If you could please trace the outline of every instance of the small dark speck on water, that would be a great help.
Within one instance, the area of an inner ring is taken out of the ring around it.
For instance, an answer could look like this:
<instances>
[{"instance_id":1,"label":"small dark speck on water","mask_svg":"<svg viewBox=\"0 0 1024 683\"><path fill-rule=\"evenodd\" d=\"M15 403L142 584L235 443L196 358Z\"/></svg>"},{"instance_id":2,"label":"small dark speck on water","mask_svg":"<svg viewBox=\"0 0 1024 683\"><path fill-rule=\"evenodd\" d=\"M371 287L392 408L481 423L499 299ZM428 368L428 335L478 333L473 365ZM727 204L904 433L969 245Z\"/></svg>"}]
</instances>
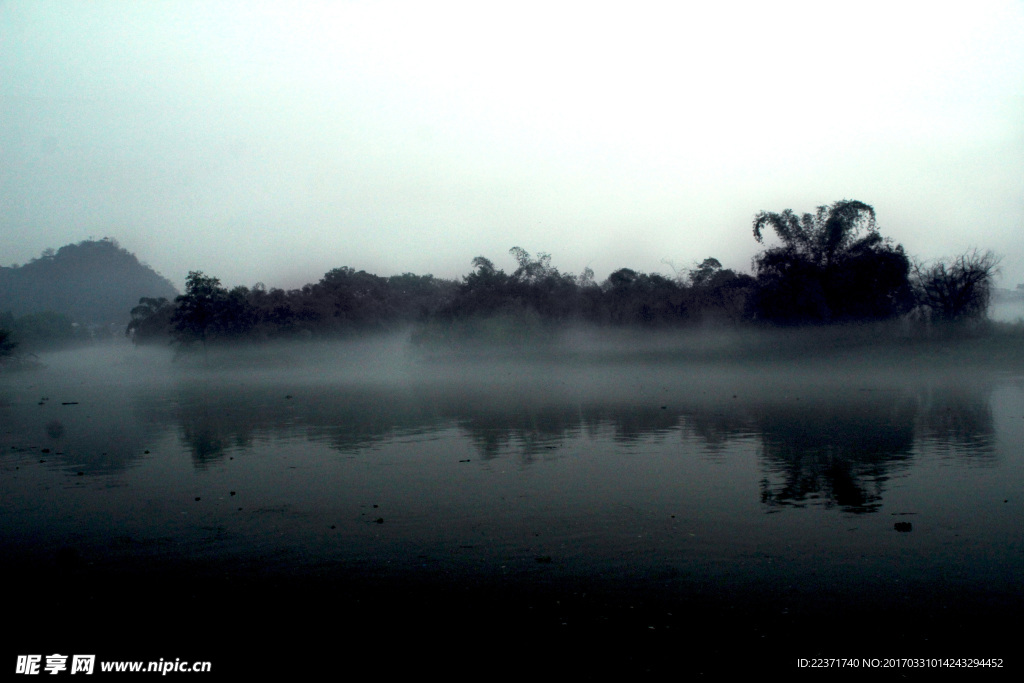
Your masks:
<instances>
[{"instance_id":1,"label":"small dark speck on water","mask_svg":"<svg viewBox=\"0 0 1024 683\"><path fill-rule=\"evenodd\" d=\"M908 522L897 522L894 527L896 531L901 532L908 532L912 531L912 524Z\"/></svg>"},{"instance_id":2,"label":"small dark speck on water","mask_svg":"<svg viewBox=\"0 0 1024 683\"><path fill-rule=\"evenodd\" d=\"M548 564L552 563L552 556L540 556L535 558L537 563Z\"/></svg>"},{"instance_id":3,"label":"small dark speck on water","mask_svg":"<svg viewBox=\"0 0 1024 683\"><path fill-rule=\"evenodd\" d=\"M232 496L234 496L236 495L236 491L230 491L230 495Z\"/></svg>"},{"instance_id":4,"label":"small dark speck on water","mask_svg":"<svg viewBox=\"0 0 1024 683\"><path fill-rule=\"evenodd\" d=\"M382 524L384 523L384 519L382 518L377 518L375 521L376 524Z\"/></svg>"},{"instance_id":5,"label":"small dark speck on water","mask_svg":"<svg viewBox=\"0 0 1024 683\"><path fill-rule=\"evenodd\" d=\"M82 471L78 471L77 474L77 476L84 476L84 472Z\"/></svg>"},{"instance_id":6,"label":"small dark speck on water","mask_svg":"<svg viewBox=\"0 0 1024 683\"><path fill-rule=\"evenodd\" d=\"M196 498L195 496L195 501L200 501L201 499L201 498L197 496Z\"/></svg>"},{"instance_id":7,"label":"small dark speck on water","mask_svg":"<svg viewBox=\"0 0 1024 683\"><path fill-rule=\"evenodd\" d=\"M467 463L471 461L470 459L462 459L464 460L459 460L460 463Z\"/></svg>"}]
</instances>

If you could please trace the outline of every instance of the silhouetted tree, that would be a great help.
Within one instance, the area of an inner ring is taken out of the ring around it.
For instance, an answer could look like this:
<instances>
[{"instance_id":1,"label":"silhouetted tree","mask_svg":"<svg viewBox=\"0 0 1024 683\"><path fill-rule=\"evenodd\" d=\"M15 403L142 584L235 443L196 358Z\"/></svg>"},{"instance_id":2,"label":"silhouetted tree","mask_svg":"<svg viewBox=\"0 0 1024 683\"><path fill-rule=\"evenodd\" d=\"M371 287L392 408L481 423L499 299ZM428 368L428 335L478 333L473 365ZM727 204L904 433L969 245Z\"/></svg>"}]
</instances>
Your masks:
<instances>
[{"instance_id":1,"label":"silhouetted tree","mask_svg":"<svg viewBox=\"0 0 1024 683\"><path fill-rule=\"evenodd\" d=\"M505 272L495 267L492 261L482 256L473 258L472 264L475 270L463 278L449 313L456 317L464 317L472 315L485 315L494 313L512 300L511 280Z\"/></svg>"},{"instance_id":2,"label":"silhouetted tree","mask_svg":"<svg viewBox=\"0 0 1024 683\"><path fill-rule=\"evenodd\" d=\"M155 298L141 297L138 305L131 310L131 320L125 331L125 335L129 337L137 344L141 344L167 341L171 328L171 321L175 310L173 305L164 297Z\"/></svg>"},{"instance_id":3,"label":"silhouetted tree","mask_svg":"<svg viewBox=\"0 0 1024 683\"><path fill-rule=\"evenodd\" d=\"M438 309L449 304L457 290L454 283L436 278L431 274L420 276L410 273L399 275L392 276L387 279L387 288L390 305L398 319L405 321L422 320Z\"/></svg>"},{"instance_id":4,"label":"silhouetted tree","mask_svg":"<svg viewBox=\"0 0 1024 683\"><path fill-rule=\"evenodd\" d=\"M688 314L693 321L720 321L739 322L748 317L748 300L756 285L754 278L746 274L737 274L733 270L724 268L718 259L709 257L688 273L690 302Z\"/></svg>"},{"instance_id":5,"label":"silhouetted tree","mask_svg":"<svg viewBox=\"0 0 1024 683\"><path fill-rule=\"evenodd\" d=\"M221 286L218 278L207 276L200 271L190 271L186 279L186 292L176 298L176 308L171 320L174 338L182 345L186 347L198 341L205 345L209 338L216 336L218 319L227 297L227 291Z\"/></svg>"},{"instance_id":6,"label":"silhouetted tree","mask_svg":"<svg viewBox=\"0 0 1024 683\"><path fill-rule=\"evenodd\" d=\"M513 278L522 282L533 283L557 273L557 270L552 268L550 254L544 253L539 253L537 259L531 259L530 254L520 247L512 247L509 252L516 260L519 266L513 274Z\"/></svg>"},{"instance_id":7,"label":"silhouetted tree","mask_svg":"<svg viewBox=\"0 0 1024 683\"><path fill-rule=\"evenodd\" d=\"M509 251L516 259L519 266L512 276L512 296L516 303L532 310L548 322L564 322L578 316L580 308L578 280L570 274L563 274L551 265L551 255L541 252L534 260L526 251L519 247L514 247ZM592 280L593 274L585 271L583 278Z\"/></svg>"},{"instance_id":8,"label":"silhouetted tree","mask_svg":"<svg viewBox=\"0 0 1024 683\"><path fill-rule=\"evenodd\" d=\"M991 296L994 276L998 273L999 259L991 251L981 252L973 250L955 258L951 262L939 261L928 266L916 265L914 271L914 282L919 304L935 319L950 322L984 319L986 315Z\"/></svg>"},{"instance_id":9,"label":"silhouetted tree","mask_svg":"<svg viewBox=\"0 0 1024 683\"><path fill-rule=\"evenodd\" d=\"M816 214L806 213L799 217L789 208L780 213L760 211L755 217L753 227L754 236L759 243L763 243L763 232L766 227L771 227L783 243L783 248L793 255L819 266L826 266L847 250L853 248L861 231L868 233L859 240L876 241L882 239L878 236L873 207L855 200L841 200L829 206L818 206Z\"/></svg>"},{"instance_id":10,"label":"silhouetted tree","mask_svg":"<svg viewBox=\"0 0 1024 683\"><path fill-rule=\"evenodd\" d=\"M656 273L651 274L639 273L629 268L622 268L612 273L602 286L604 293L604 309L605 321L615 324L654 326L680 323L687 314L686 295L682 286L673 280Z\"/></svg>"},{"instance_id":11,"label":"silhouetted tree","mask_svg":"<svg viewBox=\"0 0 1024 683\"><path fill-rule=\"evenodd\" d=\"M243 286L237 286L226 293L222 308L218 315L219 333L230 338L240 338L245 336L256 327L258 320L258 311L250 301L250 290Z\"/></svg>"},{"instance_id":12,"label":"silhouetted tree","mask_svg":"<svg viewBox=\"0 0 1024 683\"><path fill-rule=\"evenodd\" d=\"M600 309L601 290L593 283L593 271L586 269L581 277L561 273L551 263L551 256L542 252L535 258L522 248L514 247L509 250L519 267L510 275L497 268L490 259L480 256L473 259L474 270L453 290L449 286L434 287L436 304L428 316L419 319L426 324L416 331L417 341L438 340L482 341L513 344L550 340L555 328L569 321L587 318L586 312Z\"/></svg>"},{"instance_id":13,"label":"silhouetted tree","mask_svg":"<svg viewBox=\"0 0 1024 683\"><path fill-rule=\"evenodd\" d=\"M692 286L703 286L711 283L715 276L722 272L723 267L720 261L714 257L709 257L702 262L694 269L689 272L689 279Z\"/></svg>"},{"instance_id":14,"label":"silhouetted tree","mask_svg":"<svg viewBox=\"0 0 1024 683\"><path fill-rule=\"evenodd\" d=\"M337 332L348 332L359 329L363 330L370 329L383 330L394 317L389 305L387 280L361 270L357 271L349 267L340 267L327 272L317 285L306 292L303 298L311 303L321 324Z\"/></svg>"},{"instance_id":15,"label":"silhouetted tree","mask_svg":"<svg viewBox=\"0 0 1024 683\"><path fill-rule=\"evenodd\" d=\"M280 288L272 288L265 295L257 289L254 293L254 298L260 307L262 314L263 336L269 337L290 335L299 330L302 318L300 311L301 303Z\"/></svg>"},{"instance_id":16,"label":"silhouetted tree","mask_svg":"<svg viewBox=\"0 0 1024 683\"><path fill-rule=\"evenodd\" d=\"M782 322L820 322L887 318L906 312L912 306L913 298L909 280L910 264L900 245L893 245L877 232L874 208L860 201L842 200L827 206L820 206L815 214L806 213L798 217L790 208L781 213L759 212L753 221L754 238L761 243L766 228L772 228L783 244L768 249L754 259L758 288L755 308L760 318Z\"/></svg>"}]
</instances>

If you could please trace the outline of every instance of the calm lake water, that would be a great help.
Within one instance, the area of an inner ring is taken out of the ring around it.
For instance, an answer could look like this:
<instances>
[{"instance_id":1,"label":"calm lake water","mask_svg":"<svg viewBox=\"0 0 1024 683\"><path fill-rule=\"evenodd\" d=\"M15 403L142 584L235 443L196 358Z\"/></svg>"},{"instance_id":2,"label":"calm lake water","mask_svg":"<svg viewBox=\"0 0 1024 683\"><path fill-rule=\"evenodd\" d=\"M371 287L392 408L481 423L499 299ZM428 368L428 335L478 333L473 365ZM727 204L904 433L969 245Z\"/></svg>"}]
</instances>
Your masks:
<instances>
[{"instance_id":1,"label":"calm lake water","mask_svg":"<svg viewBox=\"0 0 1024 683\"><path fill-rule=\"evenodd\" d=\"M541 648L569 671L603 668L713 672L734 666L744 653L762 653L767 669L796 674L798 657L992 657L1013 664L1004 617L1019 617L1024 603L1024 371L970 371L953 362L941 371L904 370L900 363L694 361L666 354L623 351L543 358L427 358L384 343L224 363L219 359L172 361L169 355L120 347L47 355L41 370L0 375L0 544L5 562L24 587L17 609L42 629L15 641L27 652L90 648L139 659L136 629L150 630L144 650L169 659L196 651L224 668L254 666L246 653L271 647L276 665L307 658L324 632L312 618L326 608L334 634L349 649L384 640L395 651L438 652L432 625L457 630L472 643L487 629ZM215 624L203 604L228 610L247 642L229 647L218 639L175 636L182 615L169 607L192 604L189 630ZM561 639L575 636L599 651L582 653ZM150 603L126 625L118 610ZM606 644L640 643L614 655ZM106 638L85 625L104 624ZM461 657L482 655L474 644Z\"/></svg>"}]
</instances>

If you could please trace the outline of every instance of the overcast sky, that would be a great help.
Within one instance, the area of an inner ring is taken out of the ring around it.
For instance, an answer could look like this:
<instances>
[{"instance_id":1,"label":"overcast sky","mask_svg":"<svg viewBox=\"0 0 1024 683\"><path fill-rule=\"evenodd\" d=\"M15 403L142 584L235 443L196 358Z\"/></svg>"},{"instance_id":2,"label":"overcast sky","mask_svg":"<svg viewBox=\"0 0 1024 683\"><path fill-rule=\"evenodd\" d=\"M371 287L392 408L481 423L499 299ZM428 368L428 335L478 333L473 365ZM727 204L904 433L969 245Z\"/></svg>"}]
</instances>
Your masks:
<instances>
[{"instance_id":1,"label":"overcast sky","mask_svg":"<svg viewBox=\"0 0 1024 683\"><path fill-rule=\"evenodd\" d=\"M109 235L181 287L188 270L200 269L230 285L300 286L343 264L382 275L409 272L459 278L479 254L512 271L511 246L552 254L552 263L565 273L592 267L600 280L619 267L668 274L711 256L745 273L760 247L752 238L751 219L760 210L804 212L840 199L858 199L876 207L880 230L923 261L978 247L1002 254L1004 287L1024 282L1024 2L616 2L300 2L0 0L0 264L24 263L46 248Z\"/></svg>"}]
</instances>

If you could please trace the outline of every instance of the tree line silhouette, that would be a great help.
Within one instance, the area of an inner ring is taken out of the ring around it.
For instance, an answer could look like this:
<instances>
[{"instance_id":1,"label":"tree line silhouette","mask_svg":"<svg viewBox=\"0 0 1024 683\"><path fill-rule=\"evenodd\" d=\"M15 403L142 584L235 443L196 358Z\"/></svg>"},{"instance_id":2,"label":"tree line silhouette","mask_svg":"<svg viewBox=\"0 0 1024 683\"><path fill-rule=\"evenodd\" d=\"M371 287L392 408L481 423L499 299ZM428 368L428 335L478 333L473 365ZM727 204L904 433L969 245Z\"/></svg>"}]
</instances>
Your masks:
<instances>
[{"instance_id":1,"label":"tree line silhouette","mask_svg":"<svg viewBox=\"0 0 1024 683\"><path fill-rule=\"evenodd\" d=\"M760 244L771 231L779 240L754 258L754 274L736 273L711 257L674 278L620 267L599 284L588 267L579 275L559 272L546 252L533 256L517 246L510 249L518 268L508 274L483 255L472 260L473 270L459 282L407 273L386 278L346 267L332 269L318 282L290 291L262 286L225 288L218 279L195 270L188 274L185 293L173 300L146 297L132 310L128 333L137 343L171 340L184 347L218 341L334 336L418 326L413 339L424 341L479 337L507 341L531 338L569 322L611 326L678 327L709 323L799 325L885 320L909 316L921 321L966 322L984 320L998 263L990 252L970 251L950 262L913 264L902 248L878 232L874 208L862 202L844 199L806 214L759 212L753 220L753 235Z\"/></svg>"}]
</instances>

